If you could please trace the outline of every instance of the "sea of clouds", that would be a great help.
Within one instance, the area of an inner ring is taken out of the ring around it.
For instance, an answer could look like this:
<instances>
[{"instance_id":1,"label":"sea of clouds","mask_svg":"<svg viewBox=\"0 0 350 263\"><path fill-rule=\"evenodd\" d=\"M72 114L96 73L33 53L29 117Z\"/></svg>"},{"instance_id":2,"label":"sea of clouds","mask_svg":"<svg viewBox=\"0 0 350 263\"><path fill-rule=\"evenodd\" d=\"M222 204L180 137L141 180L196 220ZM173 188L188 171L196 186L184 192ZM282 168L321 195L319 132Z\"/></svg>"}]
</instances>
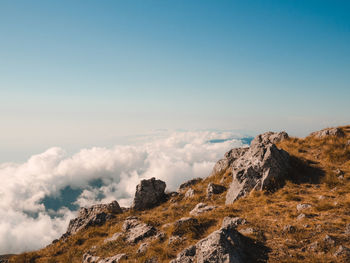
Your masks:
<instances>
[{"instance_id":1,"label":"sea of clouds","mask_svg":"<svg viewBox=\"0 0 350 263\"><path fill-rule=\"evenodd\" d=\"M234 147L239 147L245 144L236 134L229 132L195 131L197 132L178 132L166 133L161 136L147 137L147 142L139 142L132 145L119 145L109 148L94 147L89 149L83 149L73 155L68 155L62 148L54 147L40 154L34 155L23 163L5 163L0 165L0 254L15 253L37 249L46 246L65 232L70 219L75 218L76 210L71 207L87 206L97 203L106 203L116 199L121 206L130 206L136 186L142 179L155 177L166 182L168 191L175 190L182 182L195 177L205 177L209 175L216 161L223 157L224 153ZM67 201L63 190L67 188L76 195L73 200ZM48 199L59 202L60 207L54 209L44 202Z\"/></svg>"}]
</instances>

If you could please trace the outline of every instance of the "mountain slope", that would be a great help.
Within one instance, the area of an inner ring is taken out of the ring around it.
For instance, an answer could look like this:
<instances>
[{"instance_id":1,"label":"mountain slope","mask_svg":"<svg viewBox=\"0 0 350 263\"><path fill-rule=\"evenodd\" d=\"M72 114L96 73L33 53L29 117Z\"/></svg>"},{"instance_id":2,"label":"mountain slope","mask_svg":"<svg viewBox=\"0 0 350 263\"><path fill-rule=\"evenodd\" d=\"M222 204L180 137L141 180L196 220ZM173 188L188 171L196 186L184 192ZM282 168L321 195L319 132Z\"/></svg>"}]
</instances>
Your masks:
<instances>
[{"instance_id":1,"label":"mountain slope","mask_svg":"<svg viewBox=\"0 0 350 263\"><path fill-rule=\"evenodd\" d=\"M209 183L220 185L229 190L232 179L232 165L223 166L222 170L216 169L212 175L202 180L198 180L176 193L169 194L166 200L156 207L146 210L124 209L123 213L117 214L104 224L88 227L58 241L38 251L13 256L9 262L81 262L87 253L101 258L106 258L121 254L126 254L119 262L168 262L176 258L179 253L220 228L225 217L238 217L245 221L237 226L237 230L251 243L251 253L255 255L250 262L349 262L350 235L350 125L338 129L342 134L322 132L303 138L286 138L275 145L289 153L290 168L281 188L270 190L254 191L226 206L226 191L208 196L207 191ZM137 217L139 227L143 224L155 230L154 235L137 242L129 242L121 236L107 243L106 238L111 238L116 233L126 233L123 226L128 217ZM190 212L200 203L205 203L210 209L197 215ZM176 223L185 216L191 219L184 222Z\"/></svg>"}]
</instances>

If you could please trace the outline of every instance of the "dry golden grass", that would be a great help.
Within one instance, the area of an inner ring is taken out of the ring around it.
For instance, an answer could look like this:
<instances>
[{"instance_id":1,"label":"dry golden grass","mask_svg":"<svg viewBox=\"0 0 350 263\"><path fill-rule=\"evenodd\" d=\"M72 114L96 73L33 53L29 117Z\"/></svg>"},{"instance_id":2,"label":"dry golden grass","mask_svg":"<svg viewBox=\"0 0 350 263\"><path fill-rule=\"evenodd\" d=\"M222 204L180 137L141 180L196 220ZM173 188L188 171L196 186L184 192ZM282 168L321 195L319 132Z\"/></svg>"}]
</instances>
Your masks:
<instances>
[{"instance_id":1,"label":"dry golden grass","mask_svg":"<svg viewBox=\"0 0 350 263\"><path fill-rule=\"evenodd\" d=\"M38 251L19 255L12 258L12 262L81 262L83 254L94 246L96 255L106 257L121 253L127 253L130 257L123 262L143 262L147 259L157 256L161 262L168 262L186 247L194 243L220 227L222 220L225 216L238 216L244 218L248 221L245 225L239 226L239 230L244 228L253 227L256 231L248 237L255 242L263 243L269 250L267 262L348 262L343 258L335 258L333 254L340 244L350 247L350 237L344 234L346 224L350 222L350 146L345 145L350 138L350 126L342 127L347 134L346 138L333 138L317 139L308 137L303 139L293 138L284 141L278 145L290 153L292 166L289 178L284 187L272 193L254 192L231 205L225 206L225 193L215 196L211 200L206 200L206 188L209 182L220 183L228 187L231 179L229 170L222 174L209 177L193 186L196 194L194 198L185 199L182 195L177 196L159 206L148 211L139 212L129 211L120 215L103 226L90 228L80 232L70 238L65 242L58 242ZM146 253L135 255L140 244L132 245L127 244L121 239L105 244L103 240L119 231L125 218L133 215L163 231L167 237L162 241L153 240ZM214 204L220 208L198 217L198 224L186 225L181 228L176 228L172 225L162 227L168 223L172 223L182 217L189 216L189 213L199 201ZM307 203L313 206L309 209L303 211L305 218L297 220L299 213L295 207L300 203ZM174 234L182 234L186 237L185 241L168 245L168 238ZM335 246L328 245L322 240L327 234L335 240ZM283 230L286 225L293 225L297 230L292 233L287 233ZM309 245L317 241L320 247L314 251L310 250ZM337 178L336 169L344 171L343 179Z\"/></svg>"}]
</instances>

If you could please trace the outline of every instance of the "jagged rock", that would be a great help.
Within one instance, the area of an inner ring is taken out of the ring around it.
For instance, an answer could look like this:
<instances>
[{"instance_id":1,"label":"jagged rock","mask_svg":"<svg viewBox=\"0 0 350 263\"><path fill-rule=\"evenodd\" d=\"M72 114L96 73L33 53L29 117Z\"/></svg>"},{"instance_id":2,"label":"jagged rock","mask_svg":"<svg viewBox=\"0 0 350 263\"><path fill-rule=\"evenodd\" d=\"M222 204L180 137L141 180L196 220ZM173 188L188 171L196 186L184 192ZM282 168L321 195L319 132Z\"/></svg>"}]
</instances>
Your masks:
<instances>
[{"instance_id":1,"label":"jagged rock","mask_svg":"<svg viewBox=\"0 0 350 263\"><path fill-rule=\"evenodd\" d=\"M149 209L159 204L165 200L165 195L164 191L166 187L166 183L160 180L157 180L153 177L154 178L142 180L138 186L137 184L135 196L133 202L132 208L136 210L144 210Z\"/></svg>"},{"instance_id":2,"label":"jagged rock","mask_svg":"<svg viewBox=\"0 0 350 263\"><path fill-rule=\"evenodd\" d=\"M334 254L335 257L339 257L346 256L348 259L350 256L350 249L341 245L340 245L336 252Z\"/></svg>"},{"instance_id":3,"label":"jagged rock","mask_svg":"<svg viewBox=\"0 0 350 263\"><path fill-rule=\"evenodd\" d=\"M182 190L188 187L196 184L202 181L204 179L200 178L195 178L190 180L189 180L185 182L180 185L179 190Z\"/></svg>"},{"instance_id":4,"label":"jagged rock","mask_svg":"<svg viewBox=\"0 0 350 263\"><path fill-rule=\"evenodd\" d=\"M310 204L298 204L297 207L296 206L298 212L308 209L312 207Z\"/></svg>"},{"instance_id":5,"label":"jagged rock","mask_svg":"<svg viewBox=\"0 0 350 263\"><path fill-rule=\"evenodd\" d=\"M212 210L218 207L214 206L210 206L204 203L198 203L193 210L190 211L190 215L195 216L197 216L201 214Z\"/></svg>"},{"instance_id":6,"label":"jagged rock","mask_svg":"<svg viewBox=\"0 0 350 263\"><path fill-rule=\"evenodd\" d=\"M121 236L122 236L122 233L120 232L118 232L114 234L113 233L112 237L106 238L104 241L104 243L112 242L116 240Z\"/></svg>"},{"instance_id":7,"label":"jagged rock","mask_svg":"<svg viewBox=\"0 0 350 263\"><path fill-rule=\"evenodd\" d=\"M350 140L348 140L346 144L346 146L350 146Z\"/></svg>"},{"instance_id":8,"label":"jagged rock","mask_svg":"<svg viewBox=\"0 0 350 263\"><path fill-rule=\"evenodd\" d=\"M345 134L342 129L338 128L327 128L325 129L311 133L309 136L313 136L313 137L321 139L322 138L329 137L327 136L344 137L345 135Z\"/></svg>"},{"instance_id":9,"label":"jagged rock","mask_svg":"<svg viewBox=\"0 0 350 263\"><path fill-rule=\"evenodd\" d=\"M194 196L194 194L195 194L193 189L191 187L190 190L189 188L185 194L185 198L190 198Z\"/></svg>"},{"instance_id":10,"label":"jagged rock","mask_svg":"<svg viewBox=\"0 0 350 263\"><path fill-rule=\"evenodd\" d=\"M248 252L242 235L231 225L228 225L212 233L208 236L200 241L195 245L189 247L184 250L178 254L176 259L173 260L169 263L190 263L194 262L219 263L237 263L250 262L248 259ZM251 251L250 253L255 253Z\"/></svg>"},{"instance_id":11,"label":"jagged rock","mask_svg":"<svg viewBox=\"0 0 350 263\"><path fill-rule=\"evenodd\" d=\"M149 243L145 242L141 244L140 243L139 249L138 247L137 253L145 253L147 250L149 246Z\"/></svg>"},{"instance_id":12,"label":"jagged rock","mask_svg":"<svg viewBox=\"0 0 350 263\"><path fill-rule=\"evenodd\" d=\"M106 258L101 258L97 256L92 256L91 254L85 253L83 256L83 263L117 263L121 261L119 260L125 259L127 258L126 254L118 254L114 256Z\"/></svg>"},{"instance_id":13,"label":"jagged rock","mask_svg":"<svg viewBox=\"0 0 350 263\"><path fill-rule=\"evenodd\" d=\"M213 195L216 194L220 194L224 192L225 190L226 192L226 187L224 186L212 183L209 183L207 187L207 198L209 198Z\"/></svg>"},{"instance_id":14,"label":"jagged rock","mask_svg":"<svg viewBox=\"0 0 350 263\"><path fill-rule=\"evenodd\" d=\"M305 218L306 216L306 215L302 213L298 215L297 220L299 221Z\"/></svg>"},{"instance_id":15,"label":"jagged rock","mask_svg":"<svg viewBox=\"0 0 350 263\"><path fill-rule=\"evenodd\" d=\"M224 158L220 160L215 164L210 176L216 175L217 174L221 174L225 172L231 165L233 161L234 161L243 155L248 149L247 147L243 147L239 148L234 148L229 151L225 153Z\"/></svg>"},{"instance_id":16,"label":"jagged rock","mask_svg":"<svg viewBox=\"0 0 350 263\"><path fill-rule=\"evenodd\" d=\"M108 204L100 204L94 205L88 208L82 208L79 210L78 217L70 221L67 231L63 236L64 237L74 234L80 230L87 228L91 226L102 225L108 220L114 218L114 214L122 213L122 210L119 205L117 201L114 201Z\"/></svg>"},{"instance_id":17,"label":"jagged rock","mask_svg":"<svg viewBox=\"0 0 350 263\"><path fill-rule=\"evenodd\" d=\"M100 257L91 255L92 254L85 253L83 256L83 263L97 263L100 259Z\"/></svg>"},{"instance_id":18,"label":"jagged rock","mask_svg":"<svg viewBox=\"0 0 350 263\"><path fill-rule=\"evenodd\" d=\"M239 217L226 217L223 219L222 226L223 227L231 226L229 227L233 228L237 228L238 225L243 225L247 223L247 221L246 220Z\"/></svg>"},{"instance_id":19,"label":"jagged rock","mask_svg":"<svg viewBox=\"0 0 350 263\"><path fill-rule=\"evenodd\" d=\"M288 136L285 132L277 133L268 132L257 136L253 140L249 149L240 157L232 163L232 172L233 180L227 193L226 198L226 204L231 204L238 199L244 196L253 190L273 190L279 188L283 183L288 174L289 166L289 154L285 151L281 149L278 149L274 143L282 140Z\"/></svg>"},{"instance_id":20,"label":"jagged rock","mask_svg":"<svg viewBox=\"0 0 350 263\"><path fill-rule=\"evenodd\" d=\"M149 225L142 222L136 217L128 217L124 222L123 226L123 230L125 233L126 237L126 241L130 243L136 243L145 239L145 238L153 236L157 234L157 233L156 229L152 226Z\"/></svg>"}]
</instances>

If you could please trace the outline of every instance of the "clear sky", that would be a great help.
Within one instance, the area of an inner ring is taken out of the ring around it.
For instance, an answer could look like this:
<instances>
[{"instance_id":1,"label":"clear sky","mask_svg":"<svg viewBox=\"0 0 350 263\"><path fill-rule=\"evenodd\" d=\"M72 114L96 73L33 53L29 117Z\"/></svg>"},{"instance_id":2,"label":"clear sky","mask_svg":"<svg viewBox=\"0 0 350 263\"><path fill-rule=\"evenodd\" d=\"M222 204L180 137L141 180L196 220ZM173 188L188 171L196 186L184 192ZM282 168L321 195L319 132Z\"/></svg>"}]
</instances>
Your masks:
<instances>
[{"instance_id":1,"label":"clear sky","mask_svg":"<svg viewBox=\"0 0 350 263\"><path fill-rule=\"evenodd\" d=\"M305 135L309 132L326 126L350 124L350 1L299 0L267 1L193 1L189 0L129 1L24 1L2 0L0 4L0 161L16 160L44 150L52 146L59 146L70 149L93 145L106 145L123 141L124 136L143 134L156 129L215 129L219 130L242 129L253 133L269 130L286 130L293 135Z\"/></svg>"}]
</instances>

